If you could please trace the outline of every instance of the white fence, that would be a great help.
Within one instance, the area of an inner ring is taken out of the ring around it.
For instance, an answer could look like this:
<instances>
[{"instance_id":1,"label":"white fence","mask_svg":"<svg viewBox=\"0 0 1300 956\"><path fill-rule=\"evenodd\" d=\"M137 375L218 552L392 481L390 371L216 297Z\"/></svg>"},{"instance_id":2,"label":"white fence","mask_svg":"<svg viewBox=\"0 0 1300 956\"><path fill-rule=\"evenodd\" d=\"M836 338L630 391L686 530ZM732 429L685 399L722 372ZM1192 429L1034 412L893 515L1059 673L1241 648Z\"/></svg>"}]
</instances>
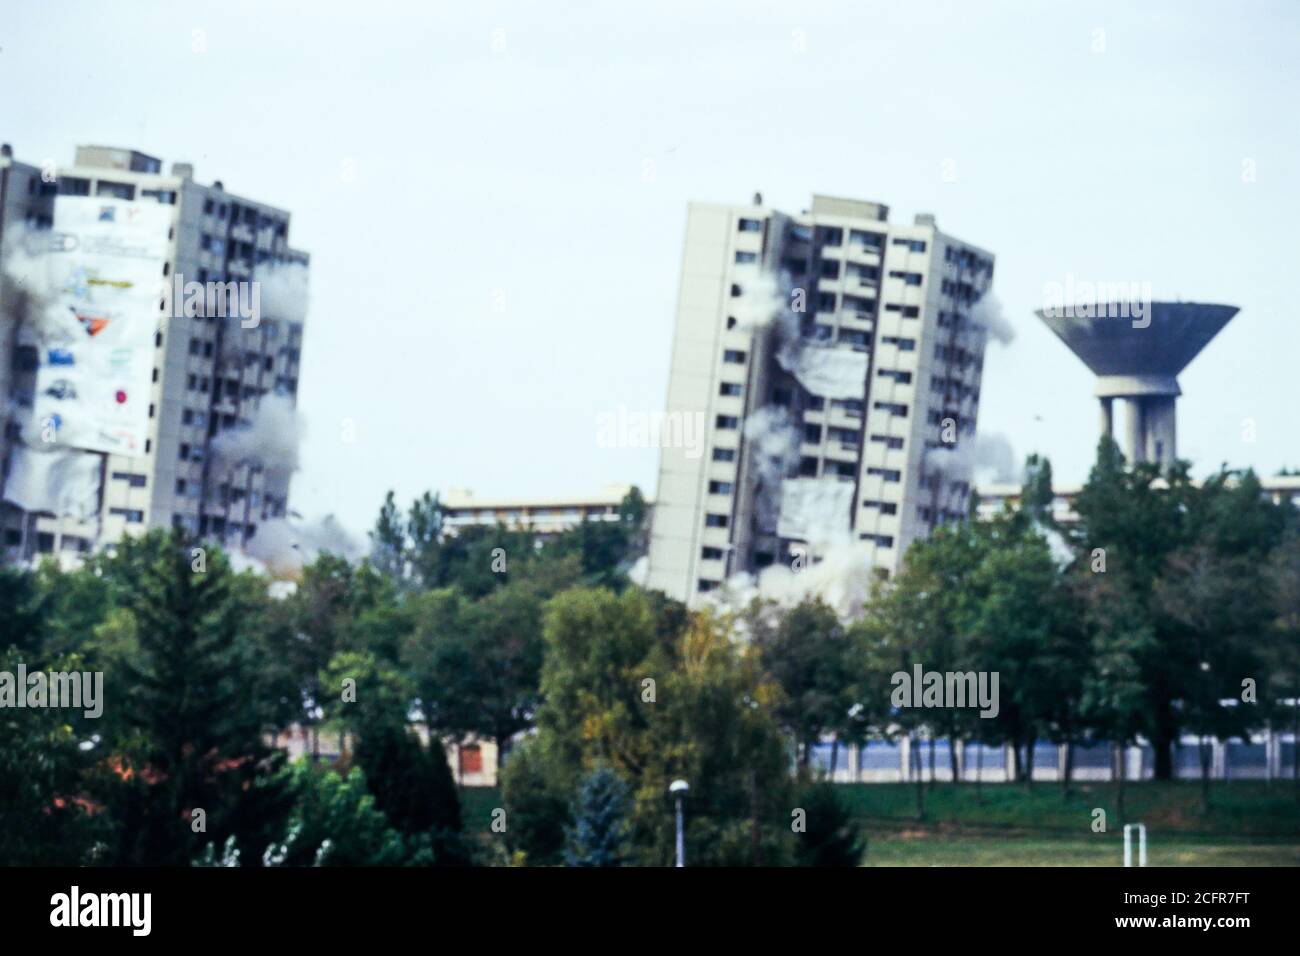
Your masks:
<instances>
[{"instance_id":1,"label":"white fence","mask_svg":"<svg viewBox=\"0 0 1300 956\"><path fill-rule=\"evenodd\" d=\"M943 781L952 780L951 746L947 739L933 740L933 765L931 759L931 740L902 738L895 742L872 741L864 747L839 744L828 738L814 748L813 765L824 774L830 774L833 761L835 782L912 782L917 779ZM1291 777L1296 745L1292 734L1256 734L1248 741L1209 742L1209 772L1212 779L1281 779ZM956 743L957 757L962 781L1004 782L1015 779L1017 755L1011 747ZM1111 743L1074 744L1072 779L1080 781L1106 781L1115 779L1118 757ZM1066 759L1066 746L1040 742L1034 749L1033 780L1059 781ZM1173 766L1175 779L1199 779L1202 774L1200 740L1186 735L1173 750ZM1124 749L1125 775L1129 781L1154 778L1154 752L1149 743L1142 742Z\"/></svg>"}]
</instances>

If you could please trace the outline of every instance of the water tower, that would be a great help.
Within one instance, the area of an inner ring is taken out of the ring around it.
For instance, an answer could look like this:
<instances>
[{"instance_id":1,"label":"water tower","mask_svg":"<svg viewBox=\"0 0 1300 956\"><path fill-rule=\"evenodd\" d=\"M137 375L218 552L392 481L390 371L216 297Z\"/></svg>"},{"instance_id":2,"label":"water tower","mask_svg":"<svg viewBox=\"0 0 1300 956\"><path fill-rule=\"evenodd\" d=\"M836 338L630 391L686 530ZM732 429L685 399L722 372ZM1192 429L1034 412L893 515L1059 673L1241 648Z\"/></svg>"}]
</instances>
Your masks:
<instances>
[{"instance_id":1,"label":"water tower","mask_svg":"<svg viewBox=\"0 0 1300 956\"><path fill-rule=\"evenodd\" d=\"M1238 312L1236 306L1179 302L1153 302L1139 319L1135 317L1140 306L1110 304L1039 310L1036 314L1097 376L1095 395L1100 399L1102 432L1113 435L1115 398L1126 404L1126 430L1122 448L1129 462L1156 462L1166 469L1176 458L1176 399L1181 393L1176 377Z\"/></svg>"}]
</instances>

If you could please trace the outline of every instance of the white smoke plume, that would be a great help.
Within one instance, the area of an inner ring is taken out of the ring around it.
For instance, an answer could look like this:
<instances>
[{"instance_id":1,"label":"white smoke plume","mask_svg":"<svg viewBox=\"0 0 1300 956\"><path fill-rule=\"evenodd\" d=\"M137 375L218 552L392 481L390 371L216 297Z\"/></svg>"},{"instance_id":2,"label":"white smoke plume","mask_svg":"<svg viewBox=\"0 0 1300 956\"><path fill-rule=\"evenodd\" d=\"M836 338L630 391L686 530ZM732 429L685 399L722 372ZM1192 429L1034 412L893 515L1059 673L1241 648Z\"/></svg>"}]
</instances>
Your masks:
<instances>
[{"instance_id":1,"label":"white smoke plume","mask_svg":"<svg viewBox=\"0 0 1300 956\"><path fill-rule=\"evenodd\" d=\"M255 277L260 289L260 312L267 319L302 324L306 317L309 300L309 269L300 263L280 263L258 266Z\"/></svg>"},{"instance_id":2,"label":"white smoke plume","mask_svg":"<svg viewBox=\"0 0 1300 956\"><path fill-rule=\"evenodd\" d=\"M262 398L252 419L248 424L222 432L211 442L214 459L218 464L233 467L243 462L260 464L269 471L280 473L292 473L299 468L299 447L303 430L301 418L291 400L284 396L267 395Z\"/></svg>"},{"instance_id":3,"label":"white smoke plume","mask_svg":"<svg viewBox=\"0 0 1300 956\"><path fill-rule=\"evenodd\" d=\"M729 314L737 320L737 327L745 332L766 328L781 315L785 307L785 289L776 276L754 266L749 269L737 270L742 273L741 295L732 302Z\"/></svg>"},{"instance_id":4,"label":"white smoke plume","mask_svg":"<svg viewBox=\"0 0 1300 956\"><path fill-rule=\"evenodd\" d=\"M774 529L780 505L781 482L798 464L800 455L801 433L788 410L778 406L767 406L748 416L743 427L743 435L748 443L749 455L760 483L754 503L760 527Z\"/></svg>"},{"instance_id":5,"label":"white smoke plume","mask_svg":"<svg viewBox=\"0 0 1300 956\"><path fill-rule=\"evenodd\" d=\"M991 339L1003 345L1009 345L1015 338L1015 331L1006 316L999 300L990 289L979 299L972 310L971 319L976 328L985 330Z\"/></svg>"},{"instance_id":6,"label":"white smoke plume","mask_svg":"<svg viewBox=\"0 0 1300 956\"><path fill-rule=\"evenodd\" d=\"M842 348L820 347L810 345L790 354L791 350L783 350L777 357L784 369L795 377L810 393L832 399L862 399L869 367L869 356L865 353Z\"/></svg>"},{"instance_id":7,"label":"white smoke plume","mask_svg":"<svg viewBox=\"0 0 1300 956\"><path fill-rule=\"evenodd\" d=\"M67 311L58 304L57 292L50 275L51 243L57 240L50 232L30 229L23 224L14 224L7 227L5 258L0 265L9 281L8 297L0 311L0 324L7 336L18 323L23 344L33 344L45 341L56 341L69 335Z\"/></svg>"},{"instance_id":8,"label":"white smoke plume","mask_svg":"<svg viewBox=\"0 0 1300 956\"><path fill-rule=\"evenodd\" d=\"M1075 552L1060 532L1035 520L1034 525L1035 531L1047 542L1052 558L1059 570L1063 570L1074 560Z\"/></svg>"},{"instance_id":9,"label":"white smoke plume","mask_svg":"<svg viewBox=\"0 0 1300 956\"><path fill-rule=\"evenodd\" d=\"M785 479L781 485L781 501L777 532L779 537L810 542L815 547L838 544L849 540L851 531L851 515L855 486L853 482L831 477Z\"/></svg>"},{"instance_id":10,"label":"white smoke plume","mask_svg":"<svg viewBox=\"0 0 1300 956\"><path fill-rule=\"evenodd\" d=\"M259 525L253 538L246 544L242 557L259 563L266 573L276 576L288 575L296 576L303 566L314 562L321 554L326 552L354 561L361 558L365 549L331 514L318 519L306 521L296 517L266 521ZM257 570L257 564L247 565Z\"/></svg>"},{"instance_id":11,"label":"white smoke plume","mask_svg":"<svg viewBox=\"0 0 1300 956\"><path fill-rule=\"evenodd\" d=\"M636 559L626 574L631 583L639 587L645 588L649 578L649 560L647 555L641 555Z\"/></svg>"},{"instance_id":12,"label":"white smoke plume","mask_svg":"<svg viewBox=\"0 0 1300 956\"><path fill-rule=\"evenodd\" d=\"M958 480L984 477L1001 482L1016 482L1022 479L1014 450L1005 436L997 433L987 434L982 433L975 436L973 440L963 440L954 445L944 445L928 448L925 453L924 465L928 473L939 473Z\"/></svg>"},{"instance_id":13,"label":"white smoke plume","mask_svg":"<svg viewBox=\"0 0 1300 956\"><path fill-rule=\"evenodd\" d=\"M870 558L870 547L858 542L844 541L819 552L816 563L809 561L797 571L784 565L772 565L755 574L743 573L732 576L719 589L702 596L701 600L724 610L738 611L747 607L756 599L771 600L783 607L790 607L808 599L821 598L844 619L850 620L860 616L869 598L875 574Z\"/></svg>"}]
</instances>

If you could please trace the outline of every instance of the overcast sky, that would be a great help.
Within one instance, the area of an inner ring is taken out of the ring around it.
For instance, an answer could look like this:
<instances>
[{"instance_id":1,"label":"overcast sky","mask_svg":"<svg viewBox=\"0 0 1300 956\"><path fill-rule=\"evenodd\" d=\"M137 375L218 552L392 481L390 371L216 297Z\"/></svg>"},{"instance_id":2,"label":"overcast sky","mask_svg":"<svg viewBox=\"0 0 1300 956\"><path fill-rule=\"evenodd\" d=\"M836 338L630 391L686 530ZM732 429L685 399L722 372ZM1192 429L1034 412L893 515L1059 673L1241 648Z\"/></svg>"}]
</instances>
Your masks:
<instances>
[{"instance_id":1,"label":"overcast sky","mask_svg":"<svg viewBox=\"0 0 1300 956\"><path fill-rule=\"evenodd\" d=\"M369 526L387 488L406 501L426 489L471 488L478 494L554 495L631 481L654 491L657 451L597 447L597 413L663 409L686 207L690 199L745 202L759 189L771 206L799 212L815 192L884 201L896 223L933 211L941 229L996 253L995 289L1019 335L1010 347L989 347L978 428L1007 436L1018 453L1046 452L1061 480L1082 481L1093 458L1098 419L1091 375L1034 317L1048 283L1076 279L1150 281L1155 297L1238 304L1242 312L1180 377L1179 450L1202 473L1224 461L1268 473L1300 464L1296 293L1300 212L1300 4L1282 2L878 3L482 3L74 2L6 3L0 22L0 135L24 162L70 161L76 143L120 145L195 164L197 178L292 211L291 241L312 254L312 295L299 394L309 433L291 504L310 518L332 511L357 533Z\"/></svg>"}]
</instances>

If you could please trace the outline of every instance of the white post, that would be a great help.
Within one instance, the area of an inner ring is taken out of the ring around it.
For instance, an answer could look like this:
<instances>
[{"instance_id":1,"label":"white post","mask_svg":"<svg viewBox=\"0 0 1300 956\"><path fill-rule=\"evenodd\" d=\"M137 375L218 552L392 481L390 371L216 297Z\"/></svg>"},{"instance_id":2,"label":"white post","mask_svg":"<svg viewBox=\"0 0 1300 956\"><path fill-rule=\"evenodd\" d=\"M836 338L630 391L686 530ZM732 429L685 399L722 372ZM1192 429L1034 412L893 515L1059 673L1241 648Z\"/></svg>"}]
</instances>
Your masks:
<instances>
[{"instance_id":1,"label":"white post","mask_svg":"<svg viewBox=\"0 0 1300 956\"><path fill-rule=\"evenodd\" d=\"M1138 834L1139 848L1139 867L1146 867L1147 863L1146 834L1145 824L1125 824L1123 833L1124 839L1124 867L1132 867L1132 832L1135 828Z\"/></svg>"},{"instance_id":2,"label":"white post","mask_svg":"<svg viewBox=\"0 0 1300 956\"><path fill-rule=\"evenodd\" d=\"M684 867L684 838L683 815L682 799L680 795L676 798L676 868Z\"/></svg>"}]
</instances>

